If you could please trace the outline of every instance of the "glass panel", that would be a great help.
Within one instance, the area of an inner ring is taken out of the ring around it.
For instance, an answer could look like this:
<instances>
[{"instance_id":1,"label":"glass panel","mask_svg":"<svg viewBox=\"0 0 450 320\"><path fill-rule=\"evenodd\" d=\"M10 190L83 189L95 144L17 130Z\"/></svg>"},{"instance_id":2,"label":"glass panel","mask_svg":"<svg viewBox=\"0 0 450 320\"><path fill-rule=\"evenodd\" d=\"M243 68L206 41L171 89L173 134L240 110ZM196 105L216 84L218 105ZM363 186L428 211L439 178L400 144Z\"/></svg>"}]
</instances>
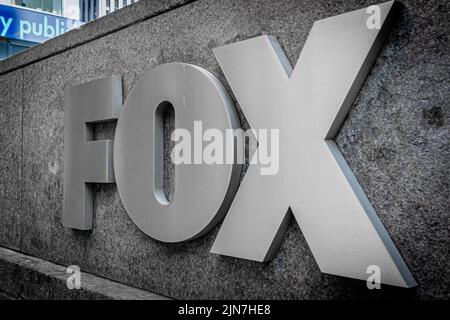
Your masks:
<instances>
[{"instance_id":1,"label":"glass panel","mask_svg":"<svg viewBox=\"0 0 450 320\"><path fill-rule=\"evenodd\" d=\"M53 4L52 13L60 15L62 15L62 0L53 0L52 2Z\"/></svg>"},{"instance_id":2,"label":"glass panel","mask_svg":"<svg viewBox=\"0 0 450 320\"><path fill-rule=\"evenodd\" d=\"M61 15L62 13L62 0L15 0L15 4L21 6L29 8Z\"/></svg>"},{"instance_id":3,"label":"glass panel","mask_svg":"<svg viewBox=\"0 0 450 320\"><path fill-rule=\"evenodd\" d=\"M42 10L43 4L43 0L23 0L21 4L24 7L40 10Z\"/></svg>"},{"instance_id":4,"label":"glass panel","mask_svg":"<svg viewBox=\"0 0 450 320\"><path fill-rule=\"evenodd\" d=\"M24 50L29 48L33 46L34 44L22 42L10 41L8 44L8 56L11 56Z\"/></svg>"},{"instance_id":5,"label":"glass panel","mask_svg":"<svg viewBox=\"0 0 450 320\"><path fill-rule=\"evenodd\" d=\"M4 41L0 41L0 60L5 59L7 56L8 51L7 48L8 50L7 43Z\"/></svg>"},{"instance_id":6,"label":"glass panel","mask_svg":"<svg viewBox=\"0 0 450 320\"><path fill-rule=\"evenodd\" d=\"M80 6L81 20L87 22L85 15L85 1L83 0L81 1L80 2Z\"/></svg>"},{"instance_id":7,"label":"glass panel","mask_svg":"<svg viewBox=\"0 0 450 320\"><path fill-rule=\"evenodd\" d=\"M51 0L42 0L42 10L48 12L52 12L53 10L52 11L53 7L53 4Z\"/></svg>"}]
</instances>

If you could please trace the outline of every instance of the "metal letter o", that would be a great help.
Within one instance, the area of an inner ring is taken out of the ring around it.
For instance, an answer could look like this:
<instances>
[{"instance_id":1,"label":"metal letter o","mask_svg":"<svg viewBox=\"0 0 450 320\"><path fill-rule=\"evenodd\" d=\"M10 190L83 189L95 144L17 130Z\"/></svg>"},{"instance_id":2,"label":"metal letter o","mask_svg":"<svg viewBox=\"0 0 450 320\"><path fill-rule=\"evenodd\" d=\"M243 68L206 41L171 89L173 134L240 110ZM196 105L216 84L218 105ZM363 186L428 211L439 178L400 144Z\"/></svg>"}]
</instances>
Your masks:
<instances>
[{"instance_id":1,"label":"metal letter o","mask_svg":"<svg viewBox=\"0 0 450 320\"><path fill-rule=\"evenodd\" d=\"M235 164L216 164L212 165L194 164L182 164L175 167L175 195L172 201L161 201L161 195L156 182L163 174L162 158L163 147L157 113L158 106L166 101L171 103L175 112L175 128L183 128L192 132L194 121L202 121L203 129L216 128L225 133L225 129L236 129L241 126L233 103L228 93L216 77L203 68L183 63L167 63L159 66L146 73L136 85L127 98L117 124L114 146L114 167L117 186L121 198L126 210L134 222L144 233L157 240L165 242L179 242L195 238L209 231L223 216L228 210L238 186L242 166ZM235 152L244 152L237 149L235 144Z\"/></svg>"}]
</instances>

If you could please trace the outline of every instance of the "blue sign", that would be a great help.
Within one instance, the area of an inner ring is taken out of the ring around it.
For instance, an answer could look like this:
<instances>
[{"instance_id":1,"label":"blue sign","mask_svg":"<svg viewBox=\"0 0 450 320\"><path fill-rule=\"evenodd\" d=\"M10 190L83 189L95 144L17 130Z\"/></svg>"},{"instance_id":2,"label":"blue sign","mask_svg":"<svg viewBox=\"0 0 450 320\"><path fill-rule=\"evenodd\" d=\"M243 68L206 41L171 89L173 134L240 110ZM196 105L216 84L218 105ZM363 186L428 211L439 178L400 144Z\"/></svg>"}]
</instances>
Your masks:
<instances>
[{"instance_id":1,"label":"blue sign","mask_svg":"<svg viewBox=\"0 0 450 320\"><path fill-rule=\"evenodd\" d=\"M18 7L10 6L0 5L0 36L11 39L28 41L36 43L41 43L51 38L59 35L71 29L76 28L83 24L83 22L76 20L50 14L43 13Z\"/></svg>"}]
</instances>

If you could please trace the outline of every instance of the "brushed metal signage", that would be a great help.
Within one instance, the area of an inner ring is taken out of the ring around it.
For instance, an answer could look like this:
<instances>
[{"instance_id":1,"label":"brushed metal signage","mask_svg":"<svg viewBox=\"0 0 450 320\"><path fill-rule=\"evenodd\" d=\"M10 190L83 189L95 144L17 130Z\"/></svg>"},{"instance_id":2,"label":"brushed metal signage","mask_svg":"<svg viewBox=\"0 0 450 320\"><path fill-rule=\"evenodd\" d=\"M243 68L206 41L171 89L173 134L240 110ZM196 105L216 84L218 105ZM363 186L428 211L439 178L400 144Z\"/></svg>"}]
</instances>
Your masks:
<instances>
[{"instance_id":1,"label":"brushed metal signage","mask_svg":"<svg viewBox=\"0 0 450 320\"><path fill-rule=\"evenodd\" d=\"M217 78L203 68L182 63L171 63L158 66L144 76L133 89L125 103L116 128L114 151L114 166L118 190L123 203L129 215L139 228L154 239L166 242L178 242L191 239L201 235L210 230L225 214L232 200L238 186L241 170L239 164L217 165L180 165L176 167L175 181L175 194L173 200L169 202L164 195L163 184L163 155L162 118L158 117L159 109L169 102L173 105L175 113L175 127L193 131L194 121L201 119L204 127L222 130L240 127L239 119L231 98Z\"/></svg>"},{"instance_id":2,"label":"brushed metal signage","mask_svg":"<svg viewBox=\"0 0 450 320\"><path fill-rule=\"evenodd\" d=\"M92 183L115 183L113 168L113 140L100 140L94 141L93 123L118 119L122 105L122 92L121 77L113 76L106 79L95 80L81 85L65 88L64 115L64 208L63 224L67 227L83 230L88 230L92 228L93 212L93 196Z\"/></svg>"},{"instance_id":3,"label":"brushed metal signage","mask_svg":"<svg viewBox=\"0 0 450 320\"><path fill-rule=\"evenodd\" d=\"M174 200L168 201L163 190L163 147L162 110L170 105L175 109L175 127L192 131L194 122L200 119L206 128L215 128L219 130L236 129L240 127L236 110L228 93L216 77L203 68L183 63L163 64L146 73L129 94L121 111L121 81L119 77L111 77L68 88L65 94L65 141L64 226L84 230L92 229L93 194L90 183L116 183L122 202L135 224L150 237L165 242L178 242L193 239L204 234L226 216L211 249L212 253L263 262L272 259L276 253L292 213L300 227L322 272L347 277L366 280L369 265L380 266L382 283L409 288L416 284L405 263L333 140L337 133L370 69L383 42L389 33L393 17L393 1L378 5L380 28L368 28L366 8L315 22L306 41L296 66L292 68L276 39L270 36L262 36L214 49L214 53L236 98L252 128L279 128L279 171L272 175L260 175L260 164L251 164L238 188L241 166L237 163L204 165L200 163L176 166ZM89 123L118 118L113 151L111 141L92 141ZM242 145L233 141L235 156L243 156Z\"/></svg>"}]
</instances>

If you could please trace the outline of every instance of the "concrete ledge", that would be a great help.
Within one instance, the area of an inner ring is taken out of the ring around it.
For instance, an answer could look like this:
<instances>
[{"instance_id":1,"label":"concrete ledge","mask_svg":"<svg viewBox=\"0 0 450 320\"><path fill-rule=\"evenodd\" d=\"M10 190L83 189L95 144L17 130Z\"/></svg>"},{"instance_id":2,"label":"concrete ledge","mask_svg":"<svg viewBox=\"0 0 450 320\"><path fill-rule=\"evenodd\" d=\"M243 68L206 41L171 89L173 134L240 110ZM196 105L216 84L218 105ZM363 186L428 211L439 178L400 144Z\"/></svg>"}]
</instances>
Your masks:
<instances>
[{"instance_id":1,"label":"concrete ledge","mask_svg":"<svg viewBox=\"0 0 450 320\"><path fill-rule=\"evenodd\" d=\"M87 299L108 300L112 299L123 300L168 300L168 298L143 290L128 286L87 273L81 272L81 289L67 289L67 278L71 275L66 272L68 268L44 260L26 255L6 248L0 247L0 300L12 299Z\"/></svg>"},{"instance_id":2,"label":"concrete ledge","mask_svg":"<svg viewBox=\"0 0 450 320\"><path fill-rule=\"evenodd\" d=\"M129 26L164 13L194 1L195 0L141 0L137 2L96 20L95 23L90 22L77 29L72 30L64 34L64 36L56 37L13 56L0 62L0 75L14 70L45 58L62 52Z\"/></svg>"}]
</instances>

